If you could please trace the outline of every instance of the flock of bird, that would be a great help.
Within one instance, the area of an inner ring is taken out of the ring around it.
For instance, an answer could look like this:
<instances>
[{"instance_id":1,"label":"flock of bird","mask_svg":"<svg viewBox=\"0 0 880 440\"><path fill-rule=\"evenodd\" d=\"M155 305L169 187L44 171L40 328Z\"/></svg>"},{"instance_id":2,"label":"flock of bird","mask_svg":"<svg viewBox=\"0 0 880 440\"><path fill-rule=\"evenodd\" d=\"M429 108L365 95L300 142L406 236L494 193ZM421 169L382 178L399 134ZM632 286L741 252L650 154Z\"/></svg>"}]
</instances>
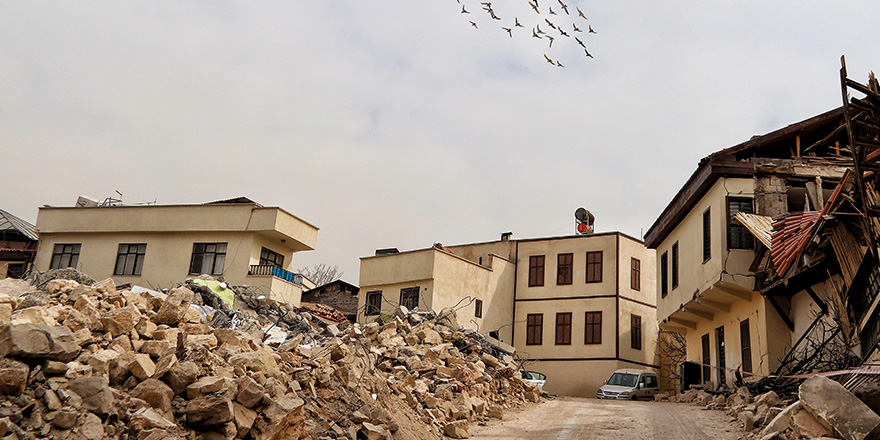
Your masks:
<instances>
[{"instance_id":1,"label":"flock of bird","mask_svg":"<svg viewBox=\"0 0 880 440\"><path fill-rule=\"evenodd\" d=\"M578 16L573 16L569 10L569 6L561 0L555 0L559 3L558 14L551 4L543 13L539 1L549 2L552 0L528 0L528 4L536 14L541 15L531 30L531 38L535 39L546 40L548 44L548 50L552 49L555 39L573 39L583 50L585 57L593 58L586 45L577 34L593 34L597 33L587 21L587 17L579 7L574 7ZM523 32L527 35L527 31L520 31L515 28L525 28L518 17L514 17L513 24L507 19L507 26L499 26L512 39L515 33ZM481 9L487 13L491 19L504 22L496 13L491 2L480 2ZM544 59L550 64L560 68L566 67L558 59L554 59L544 53ZM462 4L462 0L456 0L461 6L461 14L471 14L466 5ZM468 20L475 29L480 29L476 21ZM577 22L582 19L582 28L586 23L586 31L579 27ZM562 19L563 15L572 17L572 20ZM544 25L545 29L540 28ZM558 33L558 36L552 36Z\"/></svg>"}]
</instances>

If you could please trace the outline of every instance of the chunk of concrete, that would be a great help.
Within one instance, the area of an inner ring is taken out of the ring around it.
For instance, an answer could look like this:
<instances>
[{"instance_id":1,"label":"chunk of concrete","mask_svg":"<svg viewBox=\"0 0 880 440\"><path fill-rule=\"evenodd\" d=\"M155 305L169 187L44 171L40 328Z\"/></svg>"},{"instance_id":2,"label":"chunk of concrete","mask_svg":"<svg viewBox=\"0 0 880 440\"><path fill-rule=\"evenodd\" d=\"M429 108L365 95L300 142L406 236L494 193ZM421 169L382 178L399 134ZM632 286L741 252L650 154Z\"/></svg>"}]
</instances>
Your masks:
<instances>
[{"instance_id":1,"label":"chunk of concrete","mask_svg":"<svg viewBox=\"0 0 880 440\"><path fill-rule=\"evenodd\" d=\"M50 359L68 362L74 359L80 352L80 347L76 342L70 329L64 326L50 326L38 324L7 324L0 327L0 357L13 357L31 359Z\"/></svg>"},{"instance_id":2,"label":"chunk of concrete","mask_svg":"<svg viewBox=\"0 0 880 440\"><path fill-rule=\"evenodd\" d=\"M861 440L866 438L880 426L880 417L839 383L824 377L814 377L807 380L800 386L799 393L800 400L804 408L819 421L832 429L843 438L849 440Z\"/></svg>"}]
</instances>

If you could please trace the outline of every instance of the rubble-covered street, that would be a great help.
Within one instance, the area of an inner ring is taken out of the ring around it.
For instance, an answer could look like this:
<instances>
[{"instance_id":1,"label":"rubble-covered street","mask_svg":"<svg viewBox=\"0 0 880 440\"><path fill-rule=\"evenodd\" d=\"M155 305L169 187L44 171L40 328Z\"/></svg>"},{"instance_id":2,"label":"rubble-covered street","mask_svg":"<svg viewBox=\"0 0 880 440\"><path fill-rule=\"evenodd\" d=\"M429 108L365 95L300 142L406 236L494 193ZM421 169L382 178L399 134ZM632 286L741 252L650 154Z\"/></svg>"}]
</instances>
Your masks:
<instances>
[{"instance_id":1,"label":"rubble-covered street","mask_svg":"<svg viewBox=\"0 0 880 440\"><path fill-rule=\"evenodd\" d=\"M165 294L131 286L116 286L111 279L93 283L86 275L69 270L37 277L35 285L18 279L0 279L0 436L12 439L52 438L65 439L207 439L388 438L419 439L444 437L465 438L473 424L503 417L507 410L542 400L537 389L520 380L515 358L497 351L487 339L458 325L455 311L410 312L402 308L388 322L349 326L345 320L335 324L311 313L270 306L258 313L243 302L242 309L222 311L209 305L223 306L209 289L178 287ZM280 327L282 335L277 343L268 343L268 336L277 334ZM247 294L236 291L236 300L247 300Z\"/></svg>"}]
</instances>

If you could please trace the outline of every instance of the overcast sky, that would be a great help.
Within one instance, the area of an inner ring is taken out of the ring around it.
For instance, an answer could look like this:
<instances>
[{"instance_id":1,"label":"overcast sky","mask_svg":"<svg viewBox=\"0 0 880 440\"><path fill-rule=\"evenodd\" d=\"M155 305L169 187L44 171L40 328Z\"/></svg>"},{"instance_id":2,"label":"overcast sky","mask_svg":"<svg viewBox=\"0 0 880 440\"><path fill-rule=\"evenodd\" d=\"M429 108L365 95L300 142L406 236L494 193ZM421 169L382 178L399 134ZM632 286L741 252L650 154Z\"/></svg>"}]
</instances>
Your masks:
<instances>
[{"instance_id":1,"label":"overcast sky","mask_svg":"<svg viewBox=\"0 0 880 440\"><path fill-rule=\"evenodd\" d=\"M121 191L125 203L197 203L245 195L267 206L280 206L320 228L316 251L294 255L293 268L322 262L340 266L347 281L357 283L359 259L387 246L405 249L493 240L507 230L517 238L572 234L575 209L583 205L596 216L597 231L621 231L640 238L706 154L840 106L839 57L846 54L850 76L864 83L870 69L880 69L880 32L876 25L876 1L831 2L823 1L567 1L571 15L566 16L556 0L540 0L540 16L523 0L493 0L494 21L476 0L384 1L5 1L0 2L0 207L34 223L40 205L72 206L79 194L102 199ZM537 23L554 41L532 37ZM583 41L594 58L587 58L574 37ZM549 28L547 18L572 37ZM544 55L564 66L549 65ZM589 19L577 17L576 5Z\"/></svg>"}]
</instances>

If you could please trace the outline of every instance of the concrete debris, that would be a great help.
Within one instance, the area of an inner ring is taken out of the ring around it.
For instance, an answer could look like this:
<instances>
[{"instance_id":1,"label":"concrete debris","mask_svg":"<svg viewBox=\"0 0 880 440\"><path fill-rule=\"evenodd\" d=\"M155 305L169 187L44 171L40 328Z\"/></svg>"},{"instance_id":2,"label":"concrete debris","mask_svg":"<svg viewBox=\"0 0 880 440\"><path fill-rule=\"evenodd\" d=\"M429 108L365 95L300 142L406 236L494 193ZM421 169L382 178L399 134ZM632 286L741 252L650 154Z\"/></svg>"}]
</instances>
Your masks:
<instances>
[{"instance_id":1,"label":"concrete debris","mask_svg":"<svg viewBox=\"0 0 880 440\"><path fill-rule=\"evenodd\" d=\"M166 293L140 288L116 287L111 280L97 282L72 269L37 275L35 284L0 280L0 432L0 437L78 439L300 439L468 438L468 425L502 418L506 409L542 400L537 389L523 381L511 347L458 325L455 311L447 308L439 313L398 309L394 315L363 325L334 321L332 313L309 313L268 301L246 288L233 287L237 311L226 309L211 290L191 281ZM270 332L276 336L271 343L265 336Z\"/></svg>"}]
</instances>

